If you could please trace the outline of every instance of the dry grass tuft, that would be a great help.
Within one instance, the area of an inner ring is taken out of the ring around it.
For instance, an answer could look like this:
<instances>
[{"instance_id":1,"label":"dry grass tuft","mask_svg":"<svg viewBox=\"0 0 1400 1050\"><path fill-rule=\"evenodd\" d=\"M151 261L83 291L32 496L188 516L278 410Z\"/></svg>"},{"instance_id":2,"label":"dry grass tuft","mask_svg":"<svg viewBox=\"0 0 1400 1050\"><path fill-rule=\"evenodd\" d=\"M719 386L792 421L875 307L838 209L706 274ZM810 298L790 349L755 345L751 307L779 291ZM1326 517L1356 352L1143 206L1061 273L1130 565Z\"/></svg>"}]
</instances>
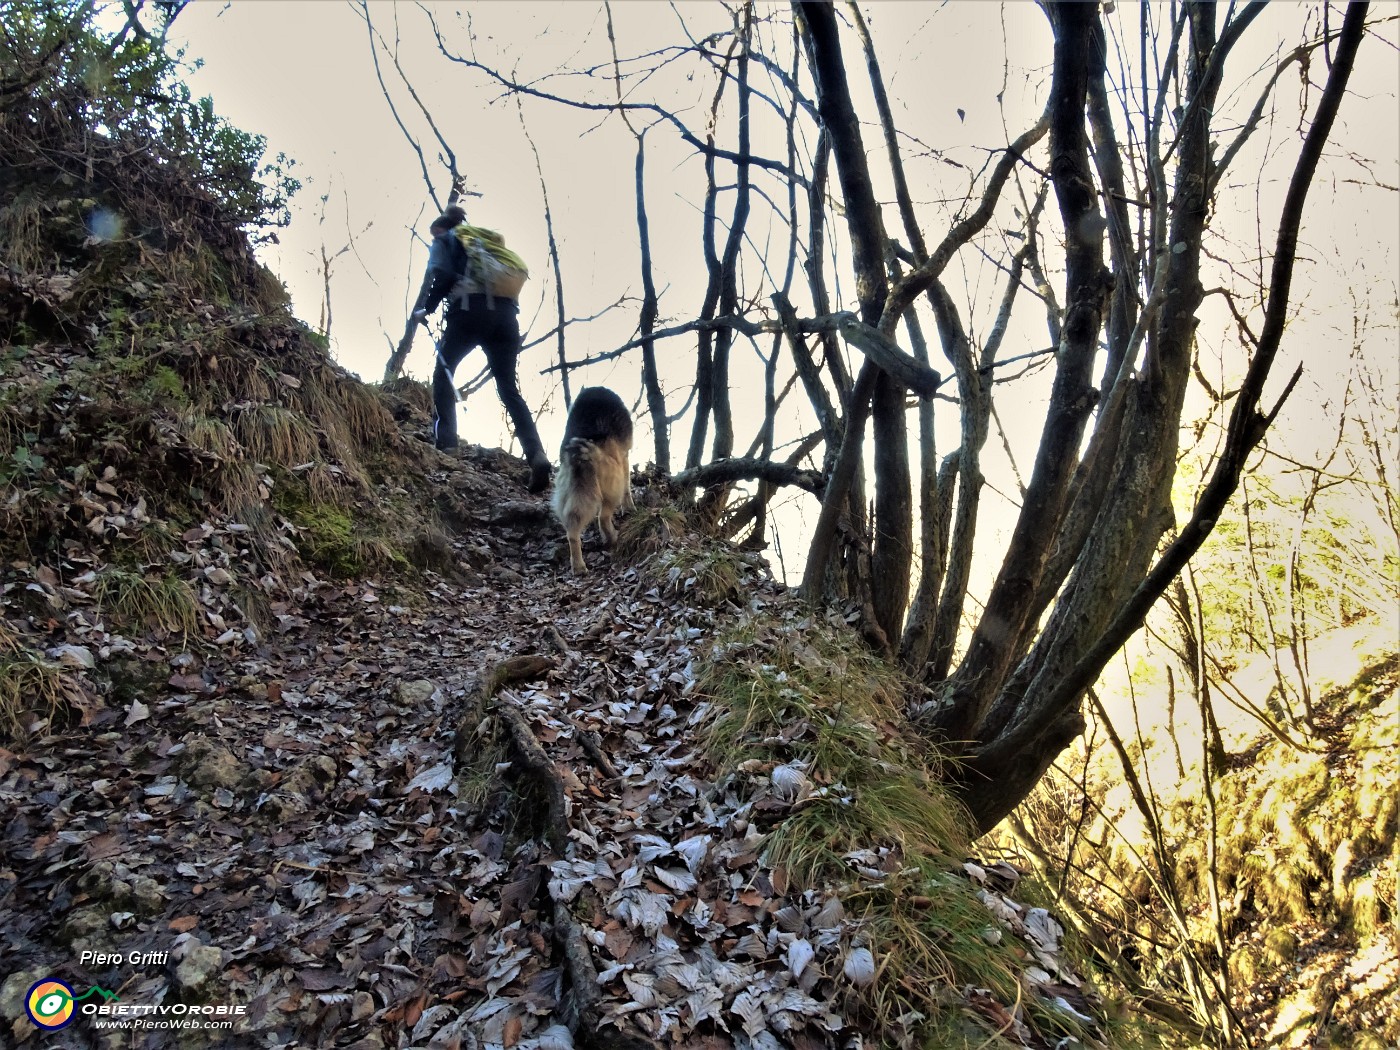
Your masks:
<instances>
[{"instance_id":1,"label":"dry grass tuft","mask_svg":"<svg viewBox=\"0 0 1400 1050\"><path fill-rule=\"evenodd\" d=\"M407 559L395 546L382 536L357 536L353 541L353 559L359 566L361 571L375 571L407 567Z\"/></svg>"},{"instance_id":2,"label":"dry grass tuft","mask_svg":"<svg viewBox=\"0 0 1400 1050\"><path fill-rule=\"evenodd\" d=\"M20 273L40 272L46 268L50 255L45 249L43 196L32 188L25 188L13 197L4 207L0 207L0 257L9 268Z\"/></svg>"},{"instance_id":3,"label":"dry grass tuft","mask_svg":"<svg viewBox=\"0 0 1400 1050\"><path fill-rule=\"evenodd\" d=\"M668 548L686 532L686 519L681 511L670 505L659 505L654 507L639 506L623 518L619 526L616 552L619 558L634 562L639 561Z\"/></svg>"},{"instance_id":4,"label":"dry grass tuft","mask_svg":"<svg viewBox=\"0 0 1400 1050\"><path fill-rule=\"evenodd\" d=\"M318 364L308 368L300 378L300 386L295 392L295 402L308 419L323 435L326 457L338 463L345 479L349 481L361 492L368 491L369 481L363 466L363 451L368 447L380 447L397 443L397 429L391 416L376 393L365 385L341 375L328 364Z\"/></svg>"},{"instance_id":5,"label":"dry grass tuft","mask_svg":"<svg viewBox=\"0 0 1400 1050\"><path fill-rule=\"evenodd\" d=\"M698 596L703 603L713 606L740 599L744 580L752 570L752 566L743 553L720 543L663 549L649 564L652 575L657 577L663 591L676 596Z\"/></svg>"},{"instance_id":6,"label":"dry grass tuft","mask_svg":"<svg viewBox=\"0 0 1400 1050\"><path fill-rule=\"evenodd\" d=\"M262 462L279 465L290 469L315 458L319 450L319 442L316 433L303 416L278 404L258 404L245 407L233 416L233 432L251 457Z\"/></svg>"},{"instance_id":7,"label":"dry grass tuft","mask_svg":"<svg viewBox=\"0 0 1400 1050\"><path fill-rule=\"evenodd\" d=\"M430 419L433 409L431 388L427 383L408 377L401 376L383 383L377 387L380 396L396 419L404 420L413 418Z\"/></svg>"},{"instance_id":8,"label":"dry grass tuft","mask_svg":"<svg viewBox=\"0 0 1400 1050\"><path fill-rule=\"evenodd\" d=\"M298 472L298 476L303 480L311 499L315 502L327 504L342 509L348 509L355 505L355 498L358 492L352 478L337 466L318 461Z\"/></svg>"},{"instance_id":9,"label":"dry grass tuft","mask_svg":"<svg viewBox=\"0 0 1400 1050\"><path fill-rule=\"evenodd\" d=\"M0 652L0 737L13 741L23 741L30 725L37 721L53 725L68 721L76 707L72 702L71 690L60 668L27 648L19 647Z\"/></svg>"},{"instance_id":10,"label":"dry grass tuft","mask_svg":"<svg viewBox=\"0 0 1400 1050\"><path fill-rule=\"evenodd\" d=\"M1018 999L1018 961L1012 950L993 947L982 935L993 926L992 916L958 875L939 873L891 877L883 883L857 887L842 898L849 915L860 920L860 931L875 957L877 977L860 1003L872 1014L879 1027L890 1032L910 1009L936 1017L938 989L960 989L968 985L989 989L997 1000L1008 1003Z\"/></svg>"},{"instance_id":11,"label":"dry grass tuft","mask_svg":"<svg viewBox=\"0 0 1400 1050\"><path fill-rule=\"evenodd\" d=\"M396 444L399 436L394 420L372 387L337 375L331 385L331 393L337 417L344 421L350 438L356 445L380 448Z\"/></svg>"},{"instance_id":12,"label":"dry grass tuft","mask_svg":"<svg viewBox=\"0 0 1400 1050\"><path fill-rule=\"evenodd\" d=\"M224 403L260 403L272 400L274 396L273 378L268 367L258 354L237 342L233 335L226 330L214 335L202 336L201 352L194 354L183 363L181 369L186 388L200 398L203 408L212 412Z\"/></svg>"},{"instance_id":13,"label":"dry grass tuft","mask_svg":"<svg viewBox=\"0 0 1400 1050\"><path fill-rule=\"evenodd\" d=\"M867 989L850 989L852 1009L868 1015L888 1046L907 1035L911 1016L926 1019L915 1027L927 1046L996 1045L961 1019L961 988L989 988L1002 1003L1017 998L1020 963L1009 942L992 945L984 935L995 921L959 868L969 849L969 824L965 812L935 781L940 756L906 727L902 709L908 683L845 630L815 619L794 617L781 624L749 622L716 644L699 687L718 710L705 735L706 749L721 774L769 779L779 766L799 770L806 781L765 843L764 863L785 872L794 891L815 888L839 893L849 914L860 919L857 936L875 957L879 976Z\"/></svg>"},{"instance_id":14,"label":"dry grass tuft","mask_svg":"<svg viewBox=\"0 0 1400 1050\"><path fill-rule=\"evenodd\" d=\"M244 459L229 459L223 463L217 473L215 491L210 493L211 500L216 501L220 509L233 520L255 525L266 519L264 487L260 473L253 464Z\"/></svg>"},{"instance_id":15,"label":"dry grass tuft","mask_svg":"<svg viewBox=\"0 0 1400 1050\"><path fill-rule=\"evenodd\" d=\"M155 627L184 639L197 634L199 627L199 604L196 596L188 584L171 574L155 577L113 566L98 575L93 591L97 606L117 627L128 628L140 626Z\"/></svg>"},{"instance_id":16,"label":"dry grass tuft","mask_svg":"<svg viewBox=\"0 0 1400 1050\"><path fill-rule=\"evenodd\" d=\"M223 462L235 457L234 433L226 423L194 409L181 412L176 421L177 430L190 445Z\"/></svg>"}]
</instances>

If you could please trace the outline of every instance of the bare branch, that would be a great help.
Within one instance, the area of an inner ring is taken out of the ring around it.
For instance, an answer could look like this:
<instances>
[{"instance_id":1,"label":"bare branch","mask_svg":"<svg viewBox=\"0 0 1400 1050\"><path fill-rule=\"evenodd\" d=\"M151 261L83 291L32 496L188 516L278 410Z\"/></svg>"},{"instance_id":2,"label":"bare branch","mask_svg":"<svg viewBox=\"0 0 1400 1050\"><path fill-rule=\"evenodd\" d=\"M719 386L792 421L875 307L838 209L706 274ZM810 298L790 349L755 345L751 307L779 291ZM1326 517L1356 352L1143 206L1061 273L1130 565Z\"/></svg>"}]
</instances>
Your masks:
<instances>
[{"instance_id":1,"label":"bare branch","mask_svg":"<svg viewBox=\"0 0 1400 1050\"><path fill-rule=\"evenodd\" d=\"M1265 322L1257 351L1228 422L1226 445L1188 521L1093 644L1059 680L1048 696L1004 735L985 747L974 761L977 766L999 754L1012 753L1047 730L1051 722L1061 717L1069 703L1091 685L1108 661L1141 625L1148 611L1209 535L1239 481L1246 457L1257 444L1279 405L1267 417L1257 411L1262 389L1283 334L1302 212L1311 182L1336 117L1363 33L1367 4L1363 1L1349 4L1335 62L1290 181L1281 216Z\"/></svg>"},{"instance_id":2,"label":"bare branch","mask_svg":"<svg viewBox=\"0 0 1400 1050\"><path fill-rule=\"evenodd\" d=\"M933 397L942 381L938 372L917 360L877 329L862 323L852 314L844 314L838 324L839 332L847 341L865 354L898 383L923 397Z\"/></svg>"},{"instance_id":3,"label":"bare branch","mask_svg":"<svg viewBox=\"0 0 1400 1050\"><path fill-rule=\"evenodd\" d=\"M1035 125L1008 146L995 166L977 208L953 227L925 261L913 270L890 291L879 326L884 331L891 331L906 308L938 279L956 252L987 226L991 218L1003 188L1014 166L1049 130L1048 108Z\"/></svg>"},{"instance_id":4,"label":"bare branch","mask_svg":"<svg viewBox=\"0 0 1400 1050\"><path fill-rule=\"evenodd\" d=\"M820 472L802 469L790 464L760 459L732 458L713 461L695 468L691 468L673 476L669 481L676 487L700 488L746 480L760 480L773 485L791 485L799 487L820 497L824 489L824 480Z\"/></svg>"},{"instance_id":5,"label":"bare branch","mask_svg":"<svg viewBox=\"0 0 1400 1050\"><path fill-rule=\"evenodd\" d=\"M612 350L570 363L566 367L572 369L617 358L645 344L648 338L655 340L672 338L689 333L730 329L751 338L783 330L781 321L772 319L754 321L743 315L727 315L704 319L697 319L653 331L649 337L638 337ZM853 314L842 312L797 320L795 331L805 334L843 331L843 326L855 320ZM566 366L554 365L541 370L541 374L557 371ZM862 325L862 334L868 337L874 330ZM896 346L893 352L903 354Z\"/></svg>"},{"instance_id":6,"label":"bare branch","mask_svg":"<svg viewBox=\"0 0 1400 1050\"><path fill-rule=\"evenodd\" d=\"M383 95L398 126L417 156L428 193L440 211L444 204L439 199L421 146L405 125L384 80L378 57L378 46L391 56L395 69L414 102L416 103L442 149L448 166L452 189L456 190L460 184L455 154L432 118L431 113L418 95L399 62L396 51L390 49L374 25L369 11L368 0L360 0L355 7L366 25L375 72Z\"/></svg>"},{"instance_id":7,"label":"bare branch","mask_svg":"<svg viewBox=\"0 0 1400 1050\"><path fill-rule=\"evenodd\" d=\"M453 53L449 48L432 13L428 12L432 27L440 52L451 61L481 72L510 92L525 95L587 111L625 114L631 112L643 112L652 114L662 121L671 125L685 142L703 155L739 164L749 164L775 172L802 185L806 184L804 177L781 162L761 157L742 154L718 148L697 138L678 117L655 103L638 103L618 102L596 103L557 95L514 80L478 61Z\"/></svg>"}]
</instances>

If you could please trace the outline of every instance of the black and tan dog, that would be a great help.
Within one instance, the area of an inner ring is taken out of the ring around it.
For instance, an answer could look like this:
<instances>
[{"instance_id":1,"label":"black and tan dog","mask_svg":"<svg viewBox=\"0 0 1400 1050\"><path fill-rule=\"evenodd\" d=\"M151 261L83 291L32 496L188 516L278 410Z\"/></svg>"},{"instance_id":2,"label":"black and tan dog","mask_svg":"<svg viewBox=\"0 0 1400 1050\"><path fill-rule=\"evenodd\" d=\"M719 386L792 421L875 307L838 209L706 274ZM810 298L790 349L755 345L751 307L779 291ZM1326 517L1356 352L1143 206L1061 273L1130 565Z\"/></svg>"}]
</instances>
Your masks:
<instances>
[{"instance_id":1,"label":"black and tan dog","mask_svg":"<svg viewBox=\"0 0 1400 1050\"><path fill-rule=\"evenodd\" d=\"M631 491L629 457L633 436L633 423L623 400L609 388L589 387L579 391L567 419L552 501L553 511L566 529L573 571L580 573L587 571L579 539L585 527L596 518L603 537L610 546L617 539L612 517L617 508L634 509Z\"/></svg>"}]
</instances>

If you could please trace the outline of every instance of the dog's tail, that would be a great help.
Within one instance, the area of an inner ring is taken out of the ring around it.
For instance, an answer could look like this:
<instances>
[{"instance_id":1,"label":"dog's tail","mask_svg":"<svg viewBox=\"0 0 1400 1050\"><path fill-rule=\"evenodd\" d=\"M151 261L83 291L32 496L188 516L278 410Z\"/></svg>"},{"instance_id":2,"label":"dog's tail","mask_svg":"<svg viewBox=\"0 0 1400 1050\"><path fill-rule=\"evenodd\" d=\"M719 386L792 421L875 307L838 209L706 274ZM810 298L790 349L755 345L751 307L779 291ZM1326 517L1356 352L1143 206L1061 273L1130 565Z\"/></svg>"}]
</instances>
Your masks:
<instances>
[{"instance_id":1,"label":"dog's tail","mask_svg":"<svg viewBox=\"0 0 1400 1050\"><path fill-rule=\"evenodd\" d=\"M556 514L563 518L569 504L581 497L592 495L596 498L599 487L599 472L596 460L601 451L596 443L586 438L576 437L567 441L562 447L559 475L556 479L554 502Z\"/></svg>"},{"instance_id":2,"label":"dog's tail","mask_svg":"<svg viewBox=\"0 0 1400 1050\"><path fill-rule=\"evenodd\" d=\"M585 478L596 480L598 473L596 459L602 451L595 442L586 438L574 437L566 444L563 450L564 455L568 460L574 474L576 484L583 482Z\"/></svg>"}]
</instances>

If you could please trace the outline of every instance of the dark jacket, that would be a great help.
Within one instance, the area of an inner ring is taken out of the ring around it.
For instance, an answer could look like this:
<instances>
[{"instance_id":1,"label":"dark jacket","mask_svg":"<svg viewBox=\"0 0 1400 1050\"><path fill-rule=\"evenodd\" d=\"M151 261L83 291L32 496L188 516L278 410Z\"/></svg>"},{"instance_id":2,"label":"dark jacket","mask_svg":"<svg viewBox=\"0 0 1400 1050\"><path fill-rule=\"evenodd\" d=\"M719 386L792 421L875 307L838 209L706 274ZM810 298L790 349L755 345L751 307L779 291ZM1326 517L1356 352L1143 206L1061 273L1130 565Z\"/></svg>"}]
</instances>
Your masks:
<instances>
[{"instance_id":1,"label":"dark jacket","mask_svg":"<svg viewBox=\"0 0 1400 1050\"><path fill-rule=\"evenodd\" d=\"M433 239L428 261L430 284L423 308L431 314L444 299L448 299L459 281L466 273L468 260L465 248L452 230L448 230ZM457 307L456 301L449 301L449 311Z\"/></svg>"}]
</instances>

